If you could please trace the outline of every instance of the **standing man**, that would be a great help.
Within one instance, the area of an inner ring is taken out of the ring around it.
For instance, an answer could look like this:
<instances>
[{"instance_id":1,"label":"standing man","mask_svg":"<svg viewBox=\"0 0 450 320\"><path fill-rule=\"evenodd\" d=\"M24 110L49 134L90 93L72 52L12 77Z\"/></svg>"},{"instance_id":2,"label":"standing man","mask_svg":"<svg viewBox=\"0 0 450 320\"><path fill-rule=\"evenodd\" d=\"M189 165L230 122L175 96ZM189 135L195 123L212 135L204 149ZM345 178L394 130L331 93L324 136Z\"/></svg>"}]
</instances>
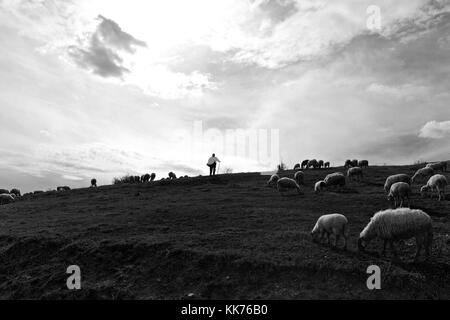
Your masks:
<instances>
[{"instance_id":1,"label":"standing man","mask_svg":"<svg viewBox=\"0 0 450 320\"><path fill-rule=\"evenodd\" d=\"M213 157L209 158L207 165L209 166L210 170L210 176L212 176L216 174L216 166L218 161L220 164L220 160L214 155L216 154L212 154L212 156Z\"/></svg>"}]
</instances>

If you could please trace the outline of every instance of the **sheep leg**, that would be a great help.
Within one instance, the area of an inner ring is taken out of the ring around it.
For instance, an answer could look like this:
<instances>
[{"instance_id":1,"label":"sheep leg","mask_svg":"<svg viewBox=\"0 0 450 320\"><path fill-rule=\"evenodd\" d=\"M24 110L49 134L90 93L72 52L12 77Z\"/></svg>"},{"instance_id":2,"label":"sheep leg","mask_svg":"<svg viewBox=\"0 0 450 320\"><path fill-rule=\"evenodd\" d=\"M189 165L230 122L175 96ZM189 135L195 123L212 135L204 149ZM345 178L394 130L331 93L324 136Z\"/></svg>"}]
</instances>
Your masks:
<instances>
[{"instance_id":1,"label":"sheep leg","mask_svg":"<svg viewBox=\"0 0 450 320\"><path fill-rule=\"evenodd\" d=\"M335 236L335 245L333 246L338 247L338 245L340 237L337 233Z\"/></svg>"},{"instance_id":2,"label":"sheep leg","mask_svg":"<svg viewBox=\"0 0 450 320\"><path fill-rule=\"evenodd\" d=\"M423 240L424 242L424 237L422 236L416 236L416 248L417 246L414 262L418 262L421 250L422 250Z\"/></svg>"},{"instance_id":3,"label":"sheep leg","mask_svg":"<svg viewBox=\"0 0 450 320\"><path fill-rule=\"evenodd\" d=\"M394 245L394 241L392 240L389 241L390 249L393 255L393 259L395 262L399 262L400 260L398 256L398 254L396 249Z\"/></svg>"}]
</instances>

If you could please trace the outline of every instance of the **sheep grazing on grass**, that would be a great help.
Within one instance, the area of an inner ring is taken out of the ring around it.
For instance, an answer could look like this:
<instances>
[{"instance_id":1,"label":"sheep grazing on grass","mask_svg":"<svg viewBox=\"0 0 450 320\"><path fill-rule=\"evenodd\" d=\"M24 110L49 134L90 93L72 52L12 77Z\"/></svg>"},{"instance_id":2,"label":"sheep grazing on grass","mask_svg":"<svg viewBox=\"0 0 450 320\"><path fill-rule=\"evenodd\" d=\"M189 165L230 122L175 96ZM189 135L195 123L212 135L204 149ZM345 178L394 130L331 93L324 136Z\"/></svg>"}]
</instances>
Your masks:
<instances>
[{"instance_id":1,"label":"sheep grazing on grass","mask_svg":"<svg viewBox=\"0 0 450 320\"><path fill-rule=\"evenodd\" d=\"M299 163L295 165L293 169L294 170L300 170L301 168L301 163L300 165Z\"/></svg>"},{"instance_id":2,"label":"sheep grazing on grass","mask_svg":"<svg viewBox=\"0 0 450 320\"><path fill-rule=\"evenodd\" d=\"M299 185L303 185L304 183L304 173L302 171L298 171L294 174L294 178L295 180Z\"/></svg>"},{"instance_id":3,"label":"sheep grazing on grass","mask_svg":"<svg viewBox=\"0 0 450 320\"><path fill-rule=\"evenodd\" d=\"M334 235L335 239L334 246L337 247L339 242L340 237L342 236L344 240L344 249L347 250L348 226L348 222L347 218L343 215L335 213L337 214L332 214L321 216L318 220L311 233L313 241L322 241L325 235L326 236L328 244L330 244L330 236Z\"/></svg>"},{"instance_id":4,"label":"sheep grazing on grass","mask_svg":"<svg viewBox=\"0 0 450 320\"><path fill-rule=\"evenodd\" d=\"M443 175L438 174L433 176L428 180L428 181L426 185L422 187L420 191L423 198L430 190L431 192L436 191L437 195L438 193L438 198L440 202L443 198L445 201L445 189L448 184L448 182L445 176Z\"/></svg>"},{"instance_id":5,"label":"sheep grazing on grass","mask_svg":"<svg viewBox=\"0 0 450 320\"><path fill-rule=\"evenodd\" d=\"M144 174L141 178L141 181L145 183L149 182L151 178L150 174L146 173L148 174Z\"/></svg>"},{"instance_id":6,"label":"sheep grazing on grass","mask_svg":"<svg viewBox=\"0 0 450 320\"><path fill-rule=\"evenodd\" d=\"M13 203L15 200L14 196L8 193L3 193L5 194L0 194L0 205Z\"/></svg>"},{"instance_id":7,"label":"sheep grazing on grass","mask_svg":"<svg viewBox=\"0 0 450 320\"><path fill-rule=\"evenodd\" d=\"M393 175L388 177L385 182L384 189L386 194L388 194L392 185L395 183L400 182L404 182L409 184L410 186L411 184L411 177L405 174L396 174L398 175Z\"/></svg>"},{"instance_id":8,"label":"sheep grazing on grass","mask_svg":"<svg viewBox=\"0 0 450 320\"><path fill-rule=\"evenodd\" d=\"M318 165L319 165L317 160L315 159L311 160L310 160L307 165L308 170L310 168L316 169L317 167L318 169Z\"/></svg>"},{"instance_id":9,"label":"sheep grazing on grass","mask_svg":"<svg viewBox=\"0 0 450 320\"><path fill-rule=\"evenodd\" d=\"M150 181L152 181L153 182L156 178L156 174L154 173L153 172L150 176Z\"/></svg>"},{"instance_id":10,"label":"sheep grazing on grass","mask_svg":"<svg viewBox=\"0 0 450 320\"><path fill-rule=\"evenodd\" d=\"M358 166L362 168L368 167L369 165L369 161L367 160L362 160L358 161Z\"/></svg>"},{"instance_id":11,"label":"sheep grazing on grass","mask_svg":"<svg viewBox=\"0 0 450 320\"><path fill-rule=\"evenodd\" d=\"M414 183L421 182L429 178L434 175L434 169L430 167L425 167L425 168L418 169L412 178L411 180L413 184Z\"/></svg>"},{"instance_id":12,"label":"sheep grazing on grass","mask_svg":"<svg viewBox=\"0 0 450 320\"><path fill-rule=\"evenodd\" d=\"M96 188L97 186L97 180L96 179L92 179L91 182L91 188Z\"/></svg>"},{"instance_id":13,"label":"sheep grazing on grass","mask_svg":"<svg viewBox=\"0 0 450 320\"><path fill-rule=\"evenodd\" d=\"M315 185L314 190L316 194L320 193L326 186L324 181L317 181Z\"/></svg>"},{"instance_id":14,"label":"sheep grazing on grass","mask_svg":"<svg viewBox=\"0 0 450 320\"><path fill-rule=\"evenodd\" d=\"M404 182L398 182L396 183L395 183L391 186L390 191L388 197L387 196L388 201L394 202L394 208L397 208L398 206L402 207L405 199L408 201L408 206L410 206L411 188L409 184Z\"/></svg>"},{"instance_id":15,"label":"sheep grazing on grass","mask_svg":"<svg viewBox=\"0 0 450 320\"><path fill-rule=\"evenodd\" d=\"M21 191L19 189L15 188L13 189L8 193L12 194L16 197L21 197Z\"/></svg>"},{"instance_id":16,"label":"sheep grazing on grass","mask_svg":"<svg viewBox=\"0 0 450 320\"><path fill-rule=\"evenodd\" d=\"M271 187L275 187L276 186L278 181L281 178L276 174L275 174L271 176L267 183L267 185Z\"/></svg>"},{"instance_id":17,"label":"sheep grazing on grass","mask_svg":"<svg viewBox=\"0 0 450 320\"><path fill-rule=\"evenodd\" d=\"M301 169L303 170L303 169L307 168L307 166L309 162L308 158L307 160L304 160L301 165Z\"/></svg>"},{"instance_id":18,"label":"sheep grazing on grass","mask_svg":"<svg viewBox=\"0 0 450 320\"><path fill-rule=\"evenodd\" d=\"M335 186L345 186L346 184L346 180L344 174L337 172L338 173L333 173L326 176L324 180L326 187Z\"/></svg>"},{"instance_id":19,"label":"sheep grazing on grass","mask_svg":"<svg viewBox=\"0 0 450 320\"><path fill-rule=\"evenodd\" d=\"M64 191L70 191L71 189L70 187L66 186L59 186L61 187L57 187L57 191L59 192ZM37 191L38 193L40 192L38 191Z\"/></svg>"},{"instance_id":20,"label":"sheep grazing on grass","mask_svg":"<svg viewBox=\"0 0 450 320\"><path fill-rule=\"evenodd\" d=\"M301 190L300 187L296 181L292 179L288 178L282 178L277 181L277 188L279 192L280 192L282 196L284 194L282 193L290 189L295 189L297 190L299 194L301 194Z\"/></svg>"},{"instance_id":21,"label":"sheep grazing on grass","mask_svg":"<svg viewBox=\"0 0 450 320\"><path fill-rule=\"evenodd\" d=\"M10 193L9 190L5 189L0 189L0 194L9 194Z\"/></svg>"},{"instance_id":22,"label":"sheep grazing on grass","mask_svg":"<svg viewBox=\"0 0 450 320\"><path fill-rule=\"evenodd\" d=\"M323 160L319 160L318 163L318 168L321 169L324 167L324 161Z\"/></svg>"},{"instance_id":23,"label":"sheep grazing on grass","mask_svg":"<svg viewBox=\"0 0 450 320\"><path fill-rule=\"evenodd\" d=\"M394 246L394 242L401 240L407 240L412 238L416 239L417 249L415 259L416 262L419 257L421 249L425 246L426 257L429 258L433 240L432 223L431 217L421 210L415 210L407 208L391 209L379 212L374 215L369 223L360 234L358 245L360 251L365 251L365 245L371 240L378 237L384 241L382 256L386 251L386 246L389 242L390 247L395 259L398 260L397 252Z\"/></svg>"},{"instance_id":24,"label":"sheep grazing on grass","mask_svg":"<svg viewBox=\"0 0 450 320\"><path fill-rule=\"evenodd\" d=\"M325 162L324 164L324 168L330 168L330 162Z\"/></svg>"},{"instance_id":25,"label":"sheep grazing on grass","mask_svg":"<svg viewBox=\"0 0 450 320\"><path fill-rule=\"evenodd\" d=\"M169 180L173 180L177 179L177 177L173 172L169 172L168 176Z\"/></svg>"},{"instance_id":26,"label":"sheep grazing on grass","mask_svg":"<svg viewBox=\"0 0 450 320\"><path fill-rule=\"evenodd\" d=\"M362 168L358 167L351 167L353 168L349 168L347 172L347 176L349 180L349 181L354 180L361 181L363 178L363 172Z\"/></svg>"}]
</instances>

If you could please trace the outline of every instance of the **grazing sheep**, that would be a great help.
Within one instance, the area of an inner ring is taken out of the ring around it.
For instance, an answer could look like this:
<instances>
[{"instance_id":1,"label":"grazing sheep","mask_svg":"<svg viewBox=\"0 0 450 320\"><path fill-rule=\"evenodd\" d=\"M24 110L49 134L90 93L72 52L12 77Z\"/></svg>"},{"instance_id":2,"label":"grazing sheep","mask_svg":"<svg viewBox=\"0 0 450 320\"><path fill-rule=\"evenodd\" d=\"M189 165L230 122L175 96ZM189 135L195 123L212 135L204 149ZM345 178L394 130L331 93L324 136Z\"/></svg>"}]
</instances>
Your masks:
<instances>
[{"instance_id":1,"label":"grazing sheep","mask_svg":"<svg viewBox=\"0 0 450 320\"><path fill-rule=\"evenodd\" d=\"M169 172L168 176L170 181L171 180L177 179L177 177L173 172Z\"/></svg>"},{"instance_id":2,"label":"grazing sheep","mask_svg":"<svg viewBox=\"0 0 450 320\"><path fill-rule=\"evenodd\" d=\"M10 192L8 190L4 189L0 189L0 194L9 194Z\"/></svg>"},{"instance_id":3,"label":"grazing sheep","mask_svg":"<svg viewBox=\"0 0 450 320\"><path fill-rule=\"evenodd\" d=\"M445 162L430 163L425 166L431 168L436 171L440 171L444 172L447 171L447 162L443 161Z\"/></svg>"},{"instance_id":4,"label":"grazing sheep","mask_svg":"<svg viewBox=\"0 0 450 320\"><path fill-rule=\"evenodd\" d=\"M321 169L324 167L324 161L323 160L319 160L318 163L318 168Z\"/></svg>"},{"instance_id":5,"label":"grazing sheep","mask_svg":"<svg viewBox=\"0 0 450 320\"><path fill-rule=\"evenodd\" d=\"M279 192L283 195L283 192L289 189L295 189L297 190L299 194L301 194L301 190L300 187L296 181L292 179L288 178L282 178L277 181L277 188Z\"/></svg>"},{"instance_id":6,"label":"grazing sheep","mask_svg":"<svg viewBox=\"0 0 450 320\"><path fill-rule=\"evenodd\" d=\"M319 165L317 160L315 159L311 160L310 160L307 165L308 170L310 168L316 169L317 167L318 169L318 165Z\"/></svg>"},{"instance_id":7,"label":"grazing sheep","mask_svg":"<svg viewBox=\"0 0 450 320\"><path fill-rule=\"evenodd\" d=\"M347 176L349 180L354 180L361 181L363 178L363 172L362 168L358 167L353 167L347 170Z\"/></svg>"},{"instance_id":8,"label":"grazing sheep","mask_svg":"<svg viewBox=\"0 0 450 320\"><path fill-rule=\"evenodd\" d=\"M398 174L396 175L392 175L387 178L385 182L384 189L386 194L388 194L392 185L395 183L400 182L404 182L409 184L410 186L411 184L411 177L405 174Z\"/></svg>"},{"instance_id":9,"label":"grazing sheep","mask_svg":"<svg viewBox=\"0 0 450 320\"><path fill-rule=\"evenodd\" d=\"M443 175L438 174L433 176L428 180L428 181L426 185L422 187L420 191L423 197L429 191L433 192L435 189L437 193L439 201L446 198L445 197L445 189L448 184L446 177Z\"/></svg>"},{"instance_id":10,"label":"grazing sheep","mask_svg":"<svg viewBox=\"0 0 450 320\"><path fill-rule=\"evenodd\" d=\"M424 245L427 258L429 257L432 245L433 234L432 229L432 220L426 213L421 210L415 210L407 208L402 208L398 209L390 209L378 212L371 218L371 220L361 233L358 242L358 246L361 251L365 250L365 244L371 240L377 237L384 240L382 256L386 251L386 246L388 242L396 260L398 256L393 243L404 238L404 240L415 238L417 247L415 261L417 261L421 250Z\"/></svg>"},{"instance_id":11,"label":"grazing sheep","mask_svg":"<svg viewBox=\"0 0 450 320\"><path fill-rule=\"evenodd\" d=\"M308 158L307 160L304 160L301 165L301 169L303 170L303 169L307 168L307 166L309 162Z\"/></svg>"},{"instance_id":12,"label":"grazing sheep","mask_svg":"<svg viewBox=\"0 0 450 320\"><path fill-rule=\"evenodd\" d=\"M277 174L275 174L271 176L267 183L267 185L271 187L275 187L277 183L280 178Z\"/></svg>"},{"instance_id":13,"label":"grazing sheep","mask_svg":"<svg viewBox=\"0 0 450 320\"><path fill-rule=\"evenodd\" d=\"M6 204L13 203L15 200L14 196L8 193L4 193L6 194L0 194L0 205Z\"/></svg>"},{"instance_id":14,"label":"grazing sheep","mask_svg":"<svg viewBox=\"0 0 450 320\"><path fill-rule=\"evenodd\" d=\"M304 173L302 171L298 171L294 174L294 178L295 180L299 185L303 185L304 183Z\"/></svg>"},{"instance_id":15,"label":"grazing sheep","mask_svg":"<svg viewBox=\"0 0 450 320\"><path fill-rule=\"evenodd\" d=\"M154 174L153 172L150 176L151 179L149 180L153 182L155 180L156 176L155 172Z\"/></svg>"},{"instance_id":16,"label":"grazing sheep","mask_svg":"<svg viewBox=\"0 0 450 320\"><path fill-rule=\"evenodd\" d=\"M324 181L317 181L315 185L314 190L316 194L320 193L325 187L326 186Z\"/></svg>"},{"instance_id":17,"label":"grazing sheep","mask_svg":"<svg viewBox=\"0 0 450 320\"><path fill-rule=\"evenodd\" d=\"M422 181L429 178L434 175L434 169L430 167L426 167L418 170L416 172L412 178L411 181L413 183L421 182Z\"/></svg>"},{"instance_id":18,"label":"grazing sheep","mask_svg":"<svg viewBox=\"0 0 450 320\"><path fill-rule=\"evenodd\" d=\"M367 160L362 160L358 161L358 166L362 168L368 167L369 165L369 161Z\"/></svg>"},{"instance_id":19,"label":"grazing sheep","mask_svg":"<svg viewBox=\"0 0 450 320\"><path fill-rule=\"evenodd\" d=\"M301 168L301 163L300 165L299 163L295 165L293 169L294 170L300 170Z\"/></svg>"},{"instance_id":20,"label":"grazing sheep","mask_svg":"<svg viewBox=\"0 0 450 320\"><path fill-rule=\"evenodd\" d=\"M95 178L91 180L91 188L94 187L96 188L97 186L97 181Z\"/></svg>"},{"instance_id":21,"label":"grazing sheep","mask_svg":"<svg viewBox=\"0 0 450 320\"><path fill-rule=\"evenodd\" d=\"M59 186L61 187L57 187L57 190L58 192L63 191L70 191L71 189L70 187L66 186Z\"/></svg>"},{"instance_id":22,"label":"grazing sheep","mask_svg":"<svg viewBox=\"0 0 450 320\"><path fill-rule=\"evenodd\" d=\"M402 182L398 182L396 183L395 183L391 186L390 191L388 197L387 196L388 201L394 202L394 207L397 208L398 203L401 208L403 205L404 200L407 199L408 201L408 206L410 206L411 187L408 183Z\"/></svg>"},{"instance_id":23,"label":"grazing sheep","mask_svg":"<svg viewBox=\"0 0 450 320\"><path fill-rule=\"evenodd\" d=\"M337 172L338 173L333 173L326 176L324 180L325 185L326 187L333 186L345 186L346 184L346 180L344 174Z\"/></svg>"},{"instance_id":24,"label":"grazing sheep","mask_svg":"<svg viewBox=\"0 0 450 320\"><path fill-rule=\"evenodd\" d=\"M326 235L328 244L330 244L330 236L331 234L335 236L335 241L334 246L337 247L341 235L344 239L344 249L347 250L348 226L348 222L347 218L343 215L335 213L337 214L332 214L321 216L318 220L311 232L311 235L314 241L321 240L323 239L324 235ZM319 236L319 239L316 237Z\"/></svg>"},{"instance_id":25,"label":"grazing sheep","mask_svg":"<svg viewBox=\"0 0 450 320\"><path fill-rule=\"evenodd\" d=\"M330 162L325 162L324 164L324 168L330 168Z\"/></svg>"},{"instance_id":26,"label":"grazing sheep","mask_svg":"<svg viewBox=\"0 0 450 320\"><path fill-rule=\"evenodd\" d=\"M352 161L349 159L348 158L345 162L344 166L345 168L349 168L352 167Z\"/></svg>"},{"instance_id":27,"label":"grazing sheep","mask_svg":"<svg viewBox=\"0 0 450 320\"><path fill-rule=\"evenodd\" d=\"M17 197L20 197L21 195L21 191L19 189L15 188L13 189L8 193L15 195L13 196Z\"/></svg>"},{"instance_id":28,"label":"grazing sheep","mask_svg":"<svg viewBox=\"0 0 450 320\"><path fill-rule=\"evenodd\" d=\"M355 159L351 161L351 166L353 167L357 167L358 165L358 161L359 160Z\"/></svg>"}]
</instances>

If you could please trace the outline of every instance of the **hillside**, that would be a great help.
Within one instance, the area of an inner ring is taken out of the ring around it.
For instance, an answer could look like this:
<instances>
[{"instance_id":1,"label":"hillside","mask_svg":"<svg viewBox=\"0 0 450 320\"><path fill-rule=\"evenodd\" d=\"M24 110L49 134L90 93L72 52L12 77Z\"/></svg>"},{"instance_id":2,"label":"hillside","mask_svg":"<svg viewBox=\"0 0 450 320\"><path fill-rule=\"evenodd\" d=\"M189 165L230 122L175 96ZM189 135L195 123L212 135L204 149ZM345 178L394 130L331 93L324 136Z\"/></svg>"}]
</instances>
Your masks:
<instances>
[{"instance_id":1,"label":"hillside","mask_svg":"<svg viewBox=\"0 0 450 320\"><path fill-rule=\"evenodd\" d=\"M265 186L268 177L257 174L222 175L215 178L201 177L171 182L165 181L146 184L111 186L37 195L0 208L0 298L103 299L183 299L187 298L210 299L408 299L450 298L450 196L444 201L421 199L416 185L412 206L423 210L432 216L434 225L434 242L431 262L412 263L415 247L414 241L408 241L399 246L403 263L391 264L389 257L380 258L381 243L373 240L366 254L358 253L356 244L359 233L375 212L390 207L382 188L386 176L396 173L413 174L417 166L386 167L372 167L365 170L365 179L362 183L353 182L342 192L313 193L313 184L328 173L345 170L341 168L305 171L306 186L303 195L294 194L283 197L275 190ZM309 233L320 215L335 212L346 214L350 227L349 252L311 242ZM80 265L82 274L82 291L75 292L67 291L65 269L72 264ZM382 268L382 291L369 291L366 286L366 268L374 263Z\"/></svg>"}]
</instances>

